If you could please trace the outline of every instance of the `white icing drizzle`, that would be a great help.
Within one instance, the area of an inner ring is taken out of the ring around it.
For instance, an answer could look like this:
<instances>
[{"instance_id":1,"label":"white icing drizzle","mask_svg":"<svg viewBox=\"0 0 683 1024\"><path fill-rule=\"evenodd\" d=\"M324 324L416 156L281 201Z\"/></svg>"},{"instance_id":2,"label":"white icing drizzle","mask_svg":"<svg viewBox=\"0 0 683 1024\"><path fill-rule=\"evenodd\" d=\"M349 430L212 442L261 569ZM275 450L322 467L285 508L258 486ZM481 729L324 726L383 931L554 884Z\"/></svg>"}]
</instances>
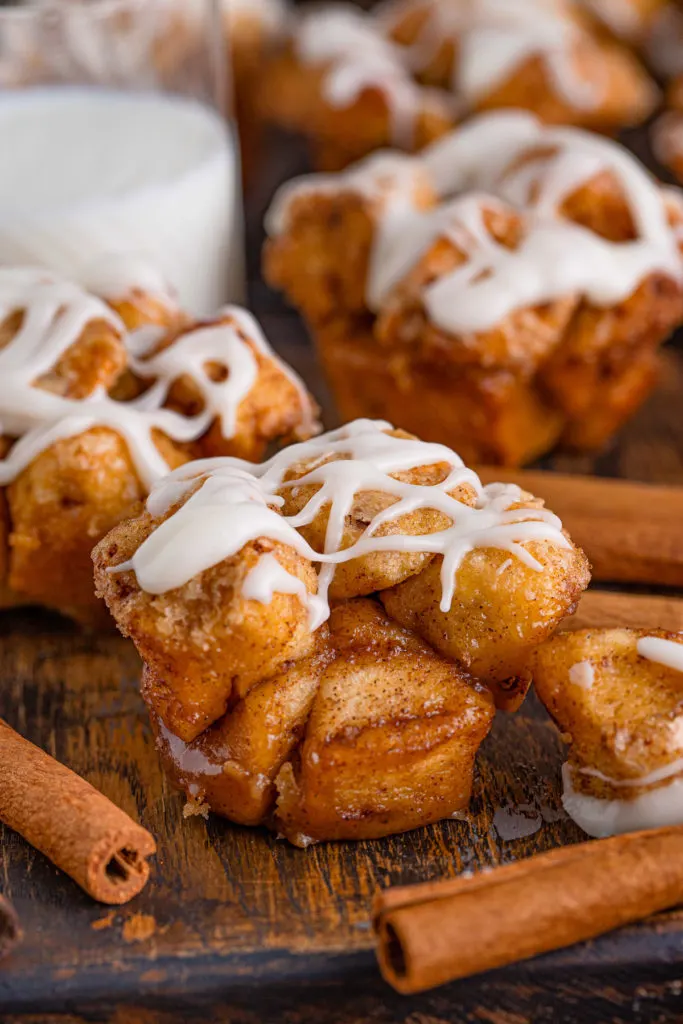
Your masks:
<instances>
[{"instance_id":1,"label":"white icing drizzle","mask_svg":"<svg viewBox=\"0 0 683 1024\"><path fill-rule=\"evenodd\" d=\"M608 81L585 80L575 65L577 47L591 38L572 16L570 8L560 0L435 0L416 4L414 0L401 0L387 4L379 14L380 22L387 31L415 8L427 14L415 42L406 48L408 64L417 71L427 68L446 40L452 42L458 51L453 63L451 88L470 108L508 80L533 58L541 58L545 69L560 97L575 108L594 109L603 98ZM604 71L601 62L596 61L597 75Z\"/></svg>"},{"instance_id":2,"label":"white icing drizzle","mask_svg":"<svg viewBox=\"0 0 683 1024\"><path fill-rule=\"evenodd\" d=\"M638 639L637 644L637 653L642 657L648 660L665 666L676 671L683 673L683 644L664 638L650 636Z\"/></svg>"},{"instance_id":3,"label":"white icing drizzle","mask_svg":"<svg viewBox=\"0 0 683 1024\"><path fill-rule=\"evenodd\" d=\"M572 783L572 768L566 763L562 768L563 788L562 802L567 814L590 836L600 838L629 831L683 824L683 779L675 777L667 785L658 787L631 799L603 799L576 791ZM683 770L683 761L673 763L677 774ZM631 780L636 787L648 784L642 780Z\"/></svg>"},{"instance_id":4,"label":"white icing drizzle","mask_svg":"<svg viewBox=\"0 0 683 1024\"><path fill-rule=\"evenodd\" d=\"M569 673L569 679L571 683L585 689L591 689L594 683L595 677L595 673L592 664L588 661L582 661L571 666Z\"/></svg>"},{"instance_id":5,"label":"white icing drizzle","mask_svg":"<svg viewBox=\"0 0 683 1024\"><path fill-rule=\"evenodd\" d=\"M511 508L520 498L519 487L497 484L483 487L477 476L446 446L391 436L391 425L381 421L359 420L310 441L290 446L260 465L229 458L199 461L179 468L153 488L146 506L153 516L164 515L198 484L189 499L152 532L129 561L111 571L134 570L141 589L158 595L178 587L238 551L248 542L263 536L288 544L319 567L318 608L328 615L327 594L337 564L377 551L425 552L443 556L441 609L448 612L454 595L457 571L466 555L476 548L499 548L509 552L535 571L543 567L523 545L531 541L548 541L561 548L570 548L558 518L546 509ZM341 550L345 522L356 495L366 490L395 496L396 502L376 515L356 542ZM379 526L418 509L436 509L450 519L451 525L433 534L376 536ZM443 463L449 468L443 482L427 486L397 481L392 473ZM282 505L281 490L311 485L319 487L300 512L286 517L275 510ZM323 552L314 551L297 530L311 523L326 505L329 513ZM258 585L264 592L278 592L279 574L269 562L259 569ZM478 496L475 508L470 507L448 493L464 484L470 485ZM293 481L286 479L293 466L304 464L306 473Z\"/></svg>"},{"instance_id":6,"label":"white icing drizzle","mask_svg":"<svg viewBox=\"0 0 683 1024\"><path fill-rule=\"evenodd\" d=\"M422 299L431 323L452 334L490 330L514 311L578 293L597 307L608 307L627 299L647 276L657 271L683 281L683 262L675 232L668 223L666 193L631 154L613 141L578 129L545 127L529 113L499 112L480 116L432 145L420 155L394 164L392 201L380 208L366 288L368 306L377 312L401 277L439 236L450 239L465 255L468 261L423 288ZM628 204L637 237L633 241L613 243L562 215L562 202L602 171L613 174ZM273 232L286 227L293 196L326 188L371 195L378 168L366 160L347 173L296 183L277 197L269 226ZM516 249L508 249L491 237L482 217L485 209L507 208L521 217L522 237ZM446 202L423 214L415 209L410 184L422 169Z\"/></svg>"},{"instance_id":7,"label":"white icing drizzle","mask_svg":"<svg viewBox=\"0 0 683 1024\"><path fill-rule=\"evenodd\" d=\"M344 109L352 105L367 88L381 91L387 103L392 123L392 143L409 149L413 144L416 117L424 106L440 104L445 110L445 95L435 90L420 88L414 81L402 60L400 48L381 36L370 18L352 7L332 5L319 8L302 17L295 38L295 53L302 63L327 66L323 84L323 96L331 106Z\"/></svg>"},{"instance_id":8,"label":"white icing drizzle","mask_svg":"<svg viewBox=\"0 0 683 1024\"><path fill-rule=\"evenodd\" d=\"M275 593L297 595L309 613L309 623L311 631L315 631L327 618L327 610L324 601L316 595L310 594L302 580L287 572L274 555L270 553L262 554L257 563L247 574L242 587L242 595L245 599L257 601L264 604L270 604Z\"/></svg>"},{"instance_id":9,"label":"white icing drizzle","mask_svg":"<svg viewBox=\"0 0 683 1024\"><path fill-rule=\"evenodd\" d=\"M258 351L274 361L298 389L304 419L313 419L309 401L301 381L272 354L254 319L243 310L228 306L218 315L231 322L202 326L185 334L158 355L144 361L129 348L129 365L144 378L156 378L148 390L132 402L117 402L101 389L84 400L69 399L34 386L37 378L51 370L68 349L78 340L87 324L95 320L108 322L124 338L123 323L101 300L43 270L31 268L0 268L0 324L14 313L24 312L21 328L0 354L0 432L17 440L0 466L0 484L9 484L41 452L60 439L76 436L98 425L117 431L125 439L141 482L148 489L169 470L154 442L155 429L180 443L197 440L218 417L225 438L234 436L238 408L256 381L258 366L252 349L238 334L239 327ZM204 401L204 408L197 416L185 416L162 407L173 381L186 374L194 381ZM225 381L213 382L206 371L209 362L218 362L228 372ZM312 425L304 422L302 430Z\"/></svg>"}]
</instances>

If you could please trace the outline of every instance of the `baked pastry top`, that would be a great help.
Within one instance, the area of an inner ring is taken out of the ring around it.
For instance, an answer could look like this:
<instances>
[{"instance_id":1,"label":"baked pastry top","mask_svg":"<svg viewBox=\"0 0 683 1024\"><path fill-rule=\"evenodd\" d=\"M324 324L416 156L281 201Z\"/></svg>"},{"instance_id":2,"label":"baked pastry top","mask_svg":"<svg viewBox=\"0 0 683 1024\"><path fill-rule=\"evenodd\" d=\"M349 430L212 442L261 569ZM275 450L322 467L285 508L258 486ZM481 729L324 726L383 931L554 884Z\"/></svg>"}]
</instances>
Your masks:
<instances>
[{"instance_id":1,"label":"baked pastry top","mask_svg":"<svg viewBox=\"0 0 683 1024\"><path fill-rule=\"evenodd\" d=\"M410 150L419 149L471 113L504 107L528 109L550 123L565 123L608 131L644 120L656 104L657 90L635 55L569 0L391 0L365 14L349 4L324 4L292 20L290 45L266 67L262 83L262 106L266 116L309 137L320 169L337 169L377 148L389 146Z\"/></svg>"},{"instance_id":2,"label":"baked pastry top","mask_svg":"<svg viewBox=\"0 0 683 1024\"><path fill-rule=\"evenodd\" d=\"M133 638L145 664L143 687L165 760L189 796L238 821L269 822L294 840L374 837L413 827L460 811L470 796L474 753L490 726L494 702L511 711L520 705L530 681L529 653L553 633L589 582L588 562L540 501L512 486L484 486L448 447L425 443L381 421L360 420L310 441L290 446L262 464L224 457L182 466L154 487L143 513L115 527L93 551L97 587L122 631Z\"/></svg>"},{"instance_id":3,"label":"baked pastry top","mask_svg":"<svg viewBox=\"0 0 683 1024\"><path fill-rule=\"evenodd\" d=\"M93 284L107 301L43 270L32 268L0 268L0 394L2 518L0 560L4 604L43 603L88 620L102 608L93 595L90 549L170 469L196 456L230 454L259 459L271 441L307 436L316 430L315 407L299 379L281 362L267 344L253 318L243 310L228 306L212 320L192 324L150 274L113 264L92 268Z\"/></svg>"},{"instance_id":4,"label":"baked pastry top","mask_svg":"<svg viewBox=\"0 0 683 1024\"><path fill-rule=\"evenodd\" d=\"M662 188L629 152L604 137L571 128L544 126L530 114L517 111L480 115L415 156L395 152L375 154L341 174L307 176L284 185L267 214L266 277L301 310L311 328L343 415L386 415L429 438L457 445L466 459L514 464L534 458L559 442L581 450L599 448L642 401L657 378L656 348L683 319L682 206L680 192Z\"/></svg>"}]
</instances>

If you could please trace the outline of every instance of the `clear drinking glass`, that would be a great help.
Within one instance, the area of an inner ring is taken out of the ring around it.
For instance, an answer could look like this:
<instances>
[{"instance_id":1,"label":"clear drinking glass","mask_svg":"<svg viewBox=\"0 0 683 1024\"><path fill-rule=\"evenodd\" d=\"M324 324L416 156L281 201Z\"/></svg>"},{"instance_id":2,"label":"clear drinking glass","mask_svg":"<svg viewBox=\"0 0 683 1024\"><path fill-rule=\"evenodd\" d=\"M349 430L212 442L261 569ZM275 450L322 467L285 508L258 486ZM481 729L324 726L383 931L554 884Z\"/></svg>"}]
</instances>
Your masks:
<instances>
[{"instance_id":1,"label":"clear drinking glass","mask_svg":"<svg viewBox=\"0 0 683 1024\"><path fill-rule=\"evenodd\" d=\"M88 286L108 259L132 279L147 265L178 291L181 303L194 314L205 314L243 296L243 235L239 153L230 100L228 44L229 25L219 0L31 0L0 7L0 264L43 264Z\"/></svg>"}]
</instances>

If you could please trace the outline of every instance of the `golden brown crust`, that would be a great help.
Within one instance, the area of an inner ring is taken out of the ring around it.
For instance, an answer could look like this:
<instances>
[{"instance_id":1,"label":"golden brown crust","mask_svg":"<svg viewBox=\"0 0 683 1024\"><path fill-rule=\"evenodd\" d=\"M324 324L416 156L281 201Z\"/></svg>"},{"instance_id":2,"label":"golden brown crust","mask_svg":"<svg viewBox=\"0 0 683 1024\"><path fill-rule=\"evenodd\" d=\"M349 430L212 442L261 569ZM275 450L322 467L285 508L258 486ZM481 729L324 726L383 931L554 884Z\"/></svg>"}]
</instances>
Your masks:
<instances>
[{"instance_id":1,"label":"golden brown crust","mask_svg":"<svg viewBox=\"0 0 683 1024\"><path fill-rule=\"evenodd\" d=\"M154 520L146 512L114 529L94 550L96 583L123 633L133 638L145 663L143 694L150 709L162 756L174 780L190 798L189 814L213 809L244 824L269 823L296 844L333 839L370 838L414 828L461 811L469 799L475 753L491 724L495 704L513 711L523 701L530 679L528 657L571 611L589 577L585 555L571 544L534 539L523 543L542 568L527 567L516 554L495 548L474 549L457 569L452 611L442 613L441 557L431 553L375 552L344 564L332 583L330 624L312 631L307 608L296 594L275 593L268 605L244 596L244 580L262 554L270 553L313 594L317 591L316 558L304 559L293 548L266 538L247 542L239 551L176 589L157 595L143 591L133 570L116 571L162 523L207 484L201 480L164 517ZM278 488L284 516L297 517L316 494L321 481L304 482L307 474L341 458L332 448L332 455L293 457ZM359 540L374 517L398 499L388 482L383 490L357 490L343 525L342 549ZM417 536L447 529L453 520L436 507L413 510L397 519L402 535ZM444 483L453 465L436 461L392 474L395 481L427 488ZM295 526L315 550L324 551L330 509L324 503L309 524ZM471 484L462 482L450 492L470 514L477 496ZM543 503L529 494L514 492L510 511L540 509ZM361 596L373 592L384 602ZM390 434L410 440L402 430Z\"/></svg>"},{"instance_id":2,"label":"golden brown crust","mask_svg":"<svg viewBox=\"0 0 683 1024\"><path fill-rule=\"evenodd\" d=\"M332 192L307 192L293 198L288 211L286 230L267 241L264 251L264 275L270 285L285 292L289 301L304 313L310 324L317 325L342 317L361 315L368 312L366 289L371 251L375 237L377 220L385 202L391 202L391 196L373 200L357 191L340 189ZM436 204L437 197L425 173L416 172L413 186L406 197L417 210L428 210Z\"/></svg>"},{"instance_id":3,"label":"golden brown crust","mask_svg":"<svg viewBox=\"0 0 683 1024\"><path fill-rule=\"evenodd\" d=\"M527 566L517 557L495 548L480 548L466 555L457 572L457 584L450 609L445 612L440 609L442 558L434 559L423 572L382 593L380 597L388 613L405 627L414 630L443 655L451 659L493 690L499 707L514 711L521 704L531 680L529 656L536 647L555 632L564 617L571 613L590 579L589 565L583 552L572 546L565 550L546 541L531 541L522 545L543 567L542 572ZM521 505L533 505L532 500Z\"/></svg>"},{"instance_id":4,"label":"golden brown crust","mask_svg":"<svg viewBox=\"0 0 683 1024\"><path fill-rule=\"evenodd\" d=\"M98 624L106 620L102 603L95 597L90 554L95 543L120 522L145 495L126 441L110 427L96 426L84 433L52 443L37 455L0 493L0 586L4 586L2 604L40 603L56 608L81 621ZM315 403L300 391L284 370L238 327L238 336L251 351L257 365L257 378L237 409L235 434L227 440L218 421L194 444L178 444L157 429L152 429L152 439L171 470L192 457L230 454L249 459L260 459L271 442L290 439L306 429L306 412L301 403L310 403L310 421L315 423ZM34 386L67 399L82 400L99 390L122 402L139 396L149 384L130 369L125 342L115 322L95 318L87 323L78 337L51 369L37 378ZM136 291L123 303L111 303L133 329L144 324L173 325L160 342L157 351L173 344L185 333L199 325L180 325L185 316L146 293ZM172 387L167 406L191 416L201 409L199 391L189 378L181 378ZM0 323L0 348L7 347L21 328L25 313L19 309ZM14 440L0 437L2 458L11 452ZM225 324L230 320L226 317L212 323Z\"/></svg>"},{"instance_id":5,"label":"golden brown crust","mask_svg":"<svg viewBox=\"0 0 683 1024\"><path fill-rule=\"evenodd\" d=\"M359 600L338 606L329 621L338 658L325 670L298 758L285 764L278 777L277 827L296 845L306 845L311 840L373 838L414 828L450 816L468 805L475 753L491 725L494 711L490 697L444 659L434 653L414 635L391 622L373 601Z\"/></svg>"},{"instance_id":6,"label":"golden brown crust","mask_svg":"<svg viewBox=\"0 0 683 1024\"><path fill-rule=\"evenodd\" d=\"M366 290L369 251L376 240L380 215L360 196L347 193L342 182L338 191L316 196L304 191L293 200L288 221L266 251L266 274L304 312L343 419L368 416L386 419L428 440L441 441L456 449L467 461L517 466L542 454L559 442L569 450L598 451L649 395L659 376L656 350L683 318L683 289L674 276L656 270L646 275L629 297L608 307L598 307L574 292L537 306L515 309L488 331L452 333L432 321L425 303L426 288L448 278L470 259L453 234L445 232L415 256L403 275L378 302L376 314L369 310ZM638 232L628 200L614 172L601 172L574 190L562 202L558 214L616 245L636 240ZM515 251L527 235L530 215L496 201L480 200L483 225L494 243ZM556 148L533 145L504 170L503 178L523 171L531 211ZM679 229L683 217L676 197L663 195L671 227ZM347 238L359 258L348 263L338 258ZM410 228L406 228L406 246L411 244ZM351 210L362 211L357 222ZM319 286L308 291L311 279Z\"/></svg>"},{"instance_id":7,"label":"golden brown crust","mask_svg":"<svg viewBox=\"0 0 683 1024\"><path fill-rule=\"evenodd\" d=\"M640 656L637 650L638 639L654 635L683 645L683 634L658 630L612 629L608 630L585 630L559 634L535 651L533 662L534 685L538 694L570 746L569 759L572 767L593 769L618 782L630 781L631 785L618 790L603 779L576 771L572 773L572 786L584 793L601 798L634 799L652 787L632 784L683 757L683 728L681 724L681 673ZM570 674L575 667L586 665L590 684L581 684L584 675Z\"/></svg>"},{"instance_id":8,"label":"golden brown crust","mask_svg":"<svg viewBox=\"0 0 683 1024\"><path fill-rule=\"evenodd\" d=\"M269 605L242 597L243 580L262 554L272 553L288 573L303 581L310 594L317 590L317 578L311 564L289 547L265 538L247 544L239 553L211 568L178 589L154 596L140 589L133 571L114 572L110 569L127 561L161 522L146 513L115 528L93 550L97 594L103 597L123 633L132 638L160 687L155 708L167 727L183 740L190 741L224 714L231 700L245 695L254 684L275 674L285 663L310 654L314 641L309 629L307 611L297 595L276 593Z\"/></svg>"},{"instance_id":9,"label":"golden brown crust","mask_svg":"<svg viewBox=\"0 0 683 1024\"><path fill-rule=\"evenodd\" d=\"M329 65L304 65L290 50L273 58L264 69L259 92L261 110L264 117L290 130L299 132L314 140L316 147L313 152L324 156L317 166L321 170L339 170L371 152L397 143L390 103L380 86L366 86L348 106L333 105L325 97L324 82L329 72ZM414 92L415 113L412 131L406 136L405 149L418 151L448 131L455 123L448 95L424 91L406 72L405 88Z\"/></svg>"},{"instance_id":10,"label":"golden brown crust","mask_svg":"<svg viewBox=\"0 0 683 1024\"><path fill-rule=\"evenodd\" d=\"M333 601L368 595L394 585L418 572L427 565L433 556L424 552L378 551L341 563L336 569L329 593ZM379 491L364 491L357 494L346 518L340 549L348 548L358 541L376 515L398 501L398 497ZM373 536L419 536L445 529L450 523L449 518L435 509L423 508L403 515L378 527ZM397 481L431 487L447 478L450 467L443 463L390 474ZM300 512L319 489L320 485L306 484L294 487L283 487L280 493L284 500L282 511L284 515L294 515ZM310 524L299 527L299 532L315 551L324 552L329 516L329 504L325 504ZM477 495L471 485L463 484L450 492L456 499L473 506ZM285 477L287 481L297 481L309 471L310 462L293 465ZM390 430L392 437L412 438L403 430ZM334 459L316 460L317 467Z\"/></svg>"}]
</instances>

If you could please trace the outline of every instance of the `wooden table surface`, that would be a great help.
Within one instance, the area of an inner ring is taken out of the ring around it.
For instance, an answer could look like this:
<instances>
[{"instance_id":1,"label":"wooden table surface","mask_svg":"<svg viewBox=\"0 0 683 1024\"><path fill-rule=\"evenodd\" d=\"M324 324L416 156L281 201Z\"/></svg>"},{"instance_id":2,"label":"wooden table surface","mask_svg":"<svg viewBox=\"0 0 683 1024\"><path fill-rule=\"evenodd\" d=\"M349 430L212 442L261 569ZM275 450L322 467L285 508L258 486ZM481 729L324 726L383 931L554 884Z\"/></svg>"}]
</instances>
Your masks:
<instances>
[{"instance_id":1,"label":"wooden table surface","mask_svg":"<svg viewBox=\"0 0 683 1024\"><path fill-rule=\"evenodd\" d=\"M561 809L559 771L563 756L557 733L533 697L516 717L499 717L481 752L471 812L465 822L450 821L383 841L331 844L297 850L262 830L242 829L218 818L182 820L183 799L170 788L161 773L137 685L140 664L131 645L114 635L84 636L62 620L40 613L12 612L0 617L0 716L84 776L155 834L159 849L151 881L141 896L124 908L111 910L97 905L16 835L0 828L0 888L15 904L26 932L23 946L0 967L0 1022L28 1021L32 1024L114 1021L118 1024L164 1024L179 1021L292 1024L489 1022L493 1024L540 1022L672 1021L683 1017L683 917L675 913L571 949L414 998L398 997L381 981L375 966L367 915L376 887L456 875L463 870L496 864L583 838ZM672 346L661 386L611 449L595 459L557 457L545 463L562 469L670 483L683 482L683 353ZM259 213L274 183L264 179L251 203L250 258L251 300L273 344L303 375L324 406L329 426L335 419L301 325L258 280ZM281 162L270 172L284 179L300 159L294 148L279 147Z\"/></svg>"}]
</instances>

